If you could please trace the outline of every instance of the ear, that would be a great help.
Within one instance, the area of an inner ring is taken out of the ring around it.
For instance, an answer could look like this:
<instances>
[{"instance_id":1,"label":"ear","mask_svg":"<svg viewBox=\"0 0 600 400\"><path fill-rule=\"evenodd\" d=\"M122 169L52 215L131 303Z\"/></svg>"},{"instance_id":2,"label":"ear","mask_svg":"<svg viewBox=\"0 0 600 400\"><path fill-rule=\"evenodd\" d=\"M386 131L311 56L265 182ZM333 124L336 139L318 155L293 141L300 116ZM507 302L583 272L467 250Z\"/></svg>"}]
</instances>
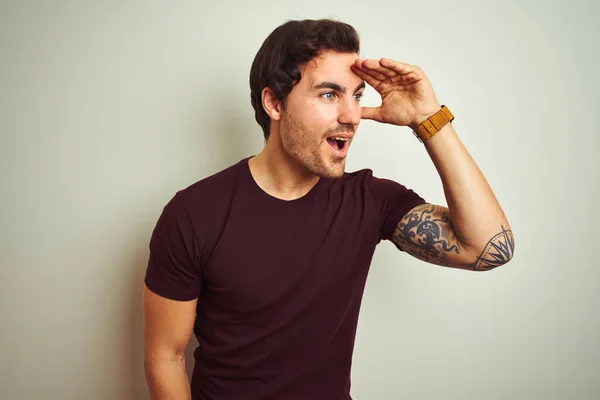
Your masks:
<instances>
[{"instance_id":1,"label":"ear","mask_svg":"<svg viewBox=\"0 0 600 400\"><path fill-rule=\"evenodd\" d=\"M281 114L282 110L281 103L276 97L274 93L271 88L265 87L262 91L261 96L262 94L262 105L265 111L269 116L273 120L278 120L281 118Z\"/></svg>"}]
</instances>

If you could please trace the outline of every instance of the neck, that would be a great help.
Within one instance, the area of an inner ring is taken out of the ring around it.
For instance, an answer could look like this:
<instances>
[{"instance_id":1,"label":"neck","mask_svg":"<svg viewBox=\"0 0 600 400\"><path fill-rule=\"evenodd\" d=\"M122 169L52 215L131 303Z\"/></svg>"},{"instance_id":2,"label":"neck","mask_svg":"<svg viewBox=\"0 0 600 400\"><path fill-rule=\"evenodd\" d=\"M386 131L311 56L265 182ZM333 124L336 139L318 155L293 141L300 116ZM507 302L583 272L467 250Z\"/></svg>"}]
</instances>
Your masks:
<instances>
[{"instance_id":1,"label":"neck","mask_svg":"<svg viewBox=\"0 0 600 400\"><path fill-rule=\"evenodd\" d=\"M260 188L272 196L284 200L294 200L304 196L314 187L320 178L314 175L296 162L284 149L279 136L272 133L262 151L258 154L249 160L249 168L254 179Z\"/></svg>"}]
</instances>

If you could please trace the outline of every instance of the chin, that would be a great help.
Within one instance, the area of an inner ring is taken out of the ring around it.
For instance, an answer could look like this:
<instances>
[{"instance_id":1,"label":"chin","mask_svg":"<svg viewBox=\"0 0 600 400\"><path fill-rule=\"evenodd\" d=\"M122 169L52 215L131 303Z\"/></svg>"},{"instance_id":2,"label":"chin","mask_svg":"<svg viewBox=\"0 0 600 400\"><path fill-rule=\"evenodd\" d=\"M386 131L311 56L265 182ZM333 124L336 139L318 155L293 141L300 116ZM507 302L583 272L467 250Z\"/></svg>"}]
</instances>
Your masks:
<instances>
[{"instance_id":1,"label":"chin","mask_svg":"<svg viewBox=\"0 0 600 400\"><path fill-rule=\"evenodd\" d=\"M289 153L298 164L302 166L310 173L321 178L333 179L342 177L345 171L346 159L345 157L341 158L330 157L330 154L315 154Z\"/></svg>"},{"instance_id":2,"label":"chin","mask_svg":"<svg viewBox=\"0 0 600 400\"><path fill-rule=\"evenodd\" d=\"M325 178L331 178L333 179L342 177L345 171L345 168L343 167L335 169L332 170L330 175Z\"/></svg>"},{"instance_id":3,"label":"chin","mask_svg":"<svg viewBox=\"0 0 600 400\"><path fill-rule=\"evenodd\" d=\"M337 163L329 163L329 165L321 165L320 168L316 168L312 173L322 178L330 179L334 179L342 177L345 171L345 160Z\"/></svg>"}]
</instances>

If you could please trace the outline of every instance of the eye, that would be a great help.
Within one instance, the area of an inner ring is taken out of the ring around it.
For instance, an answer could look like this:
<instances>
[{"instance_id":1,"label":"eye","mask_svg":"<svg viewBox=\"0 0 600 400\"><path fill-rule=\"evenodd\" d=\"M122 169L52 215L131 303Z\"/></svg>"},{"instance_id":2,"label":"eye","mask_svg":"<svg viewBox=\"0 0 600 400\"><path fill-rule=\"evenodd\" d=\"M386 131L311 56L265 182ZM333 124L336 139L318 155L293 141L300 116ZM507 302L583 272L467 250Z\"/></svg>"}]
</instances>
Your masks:
<instances>
[{"instance_id":1,"label":"eye","mask_svg":"<svg viewBox=\"0 0 600 400\"><path fill-rule=\"evenodd\" d=\"M336 95L336 93L334 92L329 92L321 94L321 97L327 100L333 100Z\"/></svg>"},{"instance_id":2,"label":"eye","mask_svg":"<svg viewBox=\"0 0 600 400\"><path fill-rule=\"evenodd\" d=\"M364 95L364 93L358 93L354 95L354 98L358 101L360 101Z\"/></svg>"}]
</instances>

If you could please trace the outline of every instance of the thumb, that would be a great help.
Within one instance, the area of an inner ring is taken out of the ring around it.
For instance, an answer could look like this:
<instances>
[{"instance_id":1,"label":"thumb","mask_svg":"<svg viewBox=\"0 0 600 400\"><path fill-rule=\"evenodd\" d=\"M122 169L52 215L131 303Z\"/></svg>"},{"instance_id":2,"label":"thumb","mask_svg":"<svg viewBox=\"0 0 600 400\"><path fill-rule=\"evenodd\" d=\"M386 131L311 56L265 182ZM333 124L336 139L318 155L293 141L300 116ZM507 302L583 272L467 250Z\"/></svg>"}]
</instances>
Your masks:
<instances>
[{"instance_id":1,"label":"thumb","mask_svg":"<svg viewBox=\"0 0 600 400\"><path fill-rule=\"evenodd\" d=\"M364 119L369 119L377 121L380 121L379 108L380 107L363 107L361 108L362 112L361 118Z\"/></svg>"}]
</instances>

